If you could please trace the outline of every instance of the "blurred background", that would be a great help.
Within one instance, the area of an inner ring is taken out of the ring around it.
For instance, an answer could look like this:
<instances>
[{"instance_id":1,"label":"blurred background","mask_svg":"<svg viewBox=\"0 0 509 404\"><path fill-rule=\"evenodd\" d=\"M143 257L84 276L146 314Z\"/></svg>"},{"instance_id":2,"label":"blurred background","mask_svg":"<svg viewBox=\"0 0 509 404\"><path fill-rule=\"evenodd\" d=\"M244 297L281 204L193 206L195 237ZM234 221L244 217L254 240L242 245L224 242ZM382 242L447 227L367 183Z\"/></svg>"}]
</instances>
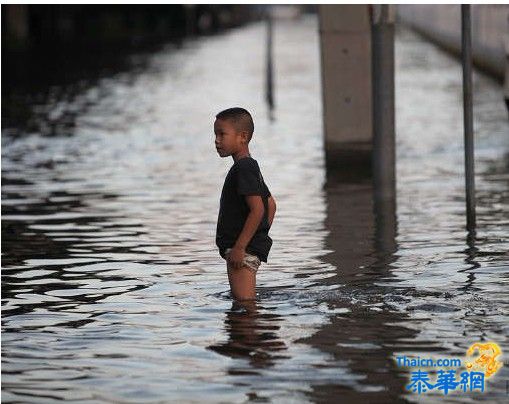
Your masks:
<instances>
[{"instance_id":1,"label":"blurred background","mask_svg":"<svg viewBox=\"0 0 509 404\"><path fill-rule=\"evenodd\" d=\"M494 341L508 352L509 198L509 128L505 86L507 82L507 6L473 6L473 49L476 68L473 75L477 226L475 235L465 230L462 69L458 54L460 35L459 6L407 6L394 8L394 197L388 202L377 199L371 164L372 140L370 59L358 56L359 49L370 55L372 9L367 4L330 10L321 6L205 5L2 5L2 399L6 402L52 402L58 400L137 403L181 401L240 402L335 402L339 396L346 402L409 402L418 396L407 389L409 369L396 367L395 356L462 357L473 342ZM250 148L279 207L270 234L275 244L257 276L258 299L254 310L231 302L225 266L214 243L221 187L232 160L219 158L214 147L213 121L219 110L238 105L251 111L256 128ZM494 403L506 398L507 366L488 382L483 400ZM460 393L447 396L432 390L419 398L461 403L478 401L480 394ZM351 36L352 40L327 42L326 34ZM272 80L272 107L267 93Z\"/></svg>"}]
</instances>

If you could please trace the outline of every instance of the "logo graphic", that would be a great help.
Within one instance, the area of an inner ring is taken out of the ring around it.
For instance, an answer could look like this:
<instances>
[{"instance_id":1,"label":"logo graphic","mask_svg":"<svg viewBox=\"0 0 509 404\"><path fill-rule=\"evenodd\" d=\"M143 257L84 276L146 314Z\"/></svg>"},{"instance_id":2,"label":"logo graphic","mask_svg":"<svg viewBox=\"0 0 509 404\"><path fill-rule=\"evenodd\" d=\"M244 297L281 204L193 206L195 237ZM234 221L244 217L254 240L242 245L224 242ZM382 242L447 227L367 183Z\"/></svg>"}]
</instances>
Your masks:
<instances>
[{"instance_id":1,"label":"logo graphic","mask_svg":"<svg viewBox=\"0 0 509 404\"><path fill-rule=\"evenodd\" d=\"M437 359L429 358L411 358L404 355L396 357L397 366L402 367L417 367L418 369L411 372L410 377L410 382L405 389L421 394L433 390L441 391L446 396L449 392L457 390L464 392L485 391L485 380L493 376L503 366L502 362L496 359L503 353L500 348L495 342L488 342L486 343L475 343L469 347L466 353L467 358L472 356L478 350L479 356L472 361L465 361L465 370L459 374L459 380L456 376L459 367L460 369L463 361L459 358L441 358ZM434 384L430 378L430 371L420 369L422 368L429 368L436 372L436 381Z\"/></svg>"},{"instance_id":2,"label":"logo graphic","mask_svg":"<svg viewBox=\"0 0 509 404\"><path fill-rule=\"evenodd\" d=\"M470 371L478 371L483 372L486 378L488 378L495 374L502 366L502 362L496 360L497 357L500 356L502 352L500 348L496 343L490 342L486 343L474 343L467 351L467 356L471 356L477 350L479 350L479 357L473 362L466 362L466 369Z\"/></svg>"}]
</instances>

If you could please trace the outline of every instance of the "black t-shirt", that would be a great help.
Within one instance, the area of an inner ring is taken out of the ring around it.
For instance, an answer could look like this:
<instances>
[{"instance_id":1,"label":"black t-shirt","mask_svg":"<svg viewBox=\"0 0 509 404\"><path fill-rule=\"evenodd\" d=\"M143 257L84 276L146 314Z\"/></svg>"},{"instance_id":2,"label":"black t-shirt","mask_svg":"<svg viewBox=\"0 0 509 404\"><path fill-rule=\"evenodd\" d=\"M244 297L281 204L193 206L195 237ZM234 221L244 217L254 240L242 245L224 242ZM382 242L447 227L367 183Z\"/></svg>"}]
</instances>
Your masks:
<instances>
[{"instance_id":1,"label":"black t-shirt","mask_svg":"<svg viewBox=\"0 0 509 404\"><path fill-rule=\"evenodd\" d=\"M233 247L243 228L250 210L244 195L260 195L264 204L265 212L258 228L246 248L247 253L256 255L262 261L267 262L268 253L272 245L272 240L268 235L269 230L268 215L268 199L271 194L263 179L260 169L256 160L251 157L245 157L236 161L230 169L226 177L222 191L216 233L216 242L220 255L225 258L225 249Z\"/></svg>"}]
</instances>

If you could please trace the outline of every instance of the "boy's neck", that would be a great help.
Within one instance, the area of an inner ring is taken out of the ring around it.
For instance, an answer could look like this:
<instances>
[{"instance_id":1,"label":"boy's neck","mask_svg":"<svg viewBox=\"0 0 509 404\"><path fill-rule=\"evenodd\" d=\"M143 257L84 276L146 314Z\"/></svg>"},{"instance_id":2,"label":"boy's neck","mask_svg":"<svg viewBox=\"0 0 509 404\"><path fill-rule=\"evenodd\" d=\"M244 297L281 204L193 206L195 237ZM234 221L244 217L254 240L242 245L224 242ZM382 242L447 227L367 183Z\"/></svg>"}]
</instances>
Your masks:
<instances>
[{"instance_id":1,"label":"boy's neck","mask_svg":"<svg viewBox=\"0 0 509 404\"><path fill-rule=\"evenodd\" d=\"M244 149L232 155L234 162L234 163L241 159L246 157L250 157L250 154L248 149Z\"/></svg>"}]
</instances>

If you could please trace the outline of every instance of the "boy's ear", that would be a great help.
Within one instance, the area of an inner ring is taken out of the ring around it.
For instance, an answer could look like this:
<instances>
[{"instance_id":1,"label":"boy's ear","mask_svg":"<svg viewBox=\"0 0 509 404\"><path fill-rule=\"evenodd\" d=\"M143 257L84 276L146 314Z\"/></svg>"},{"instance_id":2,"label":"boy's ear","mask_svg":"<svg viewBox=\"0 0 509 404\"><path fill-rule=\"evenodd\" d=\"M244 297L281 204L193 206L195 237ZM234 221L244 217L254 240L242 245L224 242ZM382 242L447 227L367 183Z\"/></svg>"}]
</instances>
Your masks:
<instances>
[{"instance_id":1,"label":"boy's ear","mask_svg":"<svg viewBox=\"0 0 509 404\"><path fill-rule=\"evenodd\" d=\"M247 143L249 142L249 135L247 131L241 131L240 133L242 137L246 144Z\"/></svg>"}]
</instances>

